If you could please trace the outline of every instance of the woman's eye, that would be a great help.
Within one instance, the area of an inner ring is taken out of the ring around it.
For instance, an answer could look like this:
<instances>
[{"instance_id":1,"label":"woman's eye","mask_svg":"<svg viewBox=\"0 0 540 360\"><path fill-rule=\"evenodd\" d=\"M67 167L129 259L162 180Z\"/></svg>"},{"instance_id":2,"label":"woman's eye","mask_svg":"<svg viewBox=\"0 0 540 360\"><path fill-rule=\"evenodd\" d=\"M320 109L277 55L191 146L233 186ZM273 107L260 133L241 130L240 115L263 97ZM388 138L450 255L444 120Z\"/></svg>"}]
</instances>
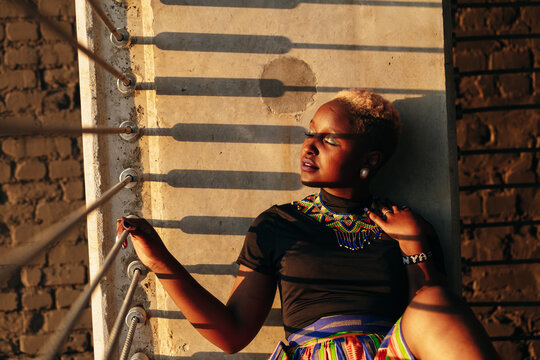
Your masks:
<instances>
[{"instance_id":1,"label":"woman's eye","mask_svg":"<svg viewBox=\"0 0 540 360\"><path fill-rule=\"evenodd\" d=\"M305 136L308 137L313 137L317 134L314 131L310 130L305 130Z\"/></svg>"},{"instance_id":2,"label":"woman's eye","mask_svg":"<svg viewBox=\"0 0 540 360\"><path fill-rule=\"evenodd\" d=\"M329 135L324 136L323 141L331 145L339 145L339 143L336 138L332 135L328 134Z\"/></svg>"}]
</instances>

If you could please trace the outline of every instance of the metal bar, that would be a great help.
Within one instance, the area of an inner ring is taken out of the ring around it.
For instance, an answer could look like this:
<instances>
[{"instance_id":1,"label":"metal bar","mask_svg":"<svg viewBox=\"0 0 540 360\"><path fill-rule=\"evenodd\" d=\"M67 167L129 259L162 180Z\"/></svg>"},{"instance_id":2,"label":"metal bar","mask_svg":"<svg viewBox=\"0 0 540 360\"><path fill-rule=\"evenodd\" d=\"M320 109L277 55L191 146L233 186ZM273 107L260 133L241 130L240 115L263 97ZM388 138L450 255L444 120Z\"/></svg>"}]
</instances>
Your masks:
<instances>
[{"instance_id":1,"label":"metal bar","mask_svg":"<svg viewBox=\"0 0 540 360\"><path fill-rule=\"evenodd\" d=\"M48 341L43 347L38 357L39 360L51 360L55 359L60 348L78 319L80 315L88 303L93 292L105 274L106 270L111 266L123 243L129 234L129 231L124 231L115 243L109 252L104 262L94 277L72 305L69 311L63 319L55 333L50 337Z\"/></svg>"},{"instance_id":2,"label":"metal bar","mask_svg":"<svg viewBox=\"0 0 540 360\"><path fill-rule=\"evenodd\" d=\"M494 2L472 3L456 3L452 5L456 8L485 8L506 7L519 7L536 6L540 6L540 2L526 1L515 1L513 2Z\"/></svg>"},{"instance_id":3,"label":"metal bar","mask_svg":"<svg viewBox=\"0 0 540 360\"><path fill-rule=\"evenodd\" d=\"M531 264L535 264L540 263L540 259L516 259L512 260L500 260L478 261L463 261L464 264L470 266L487 266L508 265Z\"/></svg>"},{"instance_id":4,"label":"metal bar","mask_svg":"<svg viewBox=\"0 0 540 360\"><path fill-rule=\"evenodd\" d=\"M138 321L138 320L135 316L131 321L126 338L122 351L120 358L120 360L127 360L132 343L135 331Z\"/></svg>"},{"instance_id":5,"label":"metal bar","mask_svg":"<svg viewBox=\"0 0 540 360\"><path fill-rule=\"evenodd\" d=\"M487 41L509 40L530 39L536 39L540 38L540 33L531 33L527 34L501 34L497 35L491 34L487 35L465 36L456 36L455 39L456 42L464 42Z\"/></svg>"},{"instance_id":6,"label":"metal bar","mask_svg":"<svg viewBox=\"0 0 540 360\"><path fill-rule=\"evenodd\" d=\"M129 78L111 65L81 44L68 34L62 30L59 26L45 16L40 13L35 4L28 0L13 0L12 3L22 6L29 14L34 16L39 20L45 23L55 32L71 45L79 50L112 75L121 80L124 85L128 86L132 83Z\"/></svg>"},{"instance_id":7,"label":"metal bar","mask_svg":"<svg viewBox=\"0 0 540 360\"><path fill-rule=\"evenodd\" d=\"M457 76L462 76L460 77L466 76L489 75L513 74L520 73L536 73L540 72L540 68L517 68L513 69L500 69L484 70L462 71L458 71L454 74Z\"/></svg>"},{"instance_id":8,"label":"metal bar","mask_svg":"<svg viewBox=\"0 0 540 360\"><path fill-rule=\"evenodd\" d=\"M129 306L131 302L138 282L142 273L137 268L134 272L132 280L129 288L125 296L124 301L115 321L113 327L109 336L108 344L104 354L103 359L105 360L109 359L116 346L117 342L123 322L125 321L125 317L129 309Z\"/></svg>"},{"instance_id":9,"label":"metal bar","mask_svg":"<svg viewBox=\"0 0 540 360\"><path fill-rule=\"evenodd\" d=\"M535 188L540 187L540 183L536 182L537 183L524 183L502 184L494 184L478 185L460 186L459 189L461 191L473 191L480 190L497 189L501 189L524 188Z\"/></svg>"},{"instance_id":10,"label":"metal bar","mask_svg":"<svg viewBox=\"0 0 540 360\"><path fill-rule=\"evenodd\" d=\"M499 154L527 153L533 153L540 152L540 148L533 147L535 148L510 148L488 149L462 150L458 149L458 153L460 156L475 155Z\"/></svg>"},{"instance_id":11,"label":"metal bar","mask_svg":"<svg viewBox=\"0 0 540 360\"><path fill-rule=\"evenodd\" d=\"M462 228L465 229L486 228L491 227L496 227L517 226L540 225L540 220L517 220L515 221L508 221L494 222L474 223L462 224Z\"/></svg>"},{"instance_id":12,"label":"metal bar","mask_svg":"<svg viewBox=\"0 0 540 360\"><path fill-rule=\"evenodd\" d=\"M118 127L114 128L108 127L51 127L50 126L41 128L31 127L33 128L19 126L10 124L0 124L0 137L9 136L35 136L44 135L48 136L55 135L70 135L93 134L131 134L134 130L129 127Z\"/></svg>"},{"instance_id":13,"label":"metal bar","mask_svg":"<svg viewBox=\"0 0 540 360\"><path fill-rule=\"evenodd\" d=\"M98 16L102 21L103 23L109 30L118 41L124 40L123 39L123 37L120 33L116 28L110 19L105 13L101 7L93 0L87 0L87 1L91 7Z\"/></svg>"},{"instance_id":14,"label":"metal bar","mask_svg":"<svg viewBox=\"0 0 540 360\"><path fill-rule=\"evenodd\" d=\"M504 336L490 337L491 342L492 341L507 341L526 340L540 340L540 336L536 335L512 335L510 336Z\"/></svg>"},{"instance_id":15,"label":"metal bar","mask_svg":"<svg viewBox=\"0 0 540 360\"><path fill-rule=\"evenodd\" d=\"M463 114L470 113L486 112L499 111L525 110L533 110L540 109L540 104L514 104L512 105L494 106L467 108L462 109L461 111Z\"/></svg>"},{"instance_id":16,"label":"metal bar","mask_svg":"<svg viewBox=\"0 0 540 360\"><path fill-rule=\"evenodd\" d=\"M490 301L488 302L467 302L468 305L472 307L482 307L501 306L505 306L514 307L512 306L521 307L526 307L530 306L535 307L540 306L540 301Z\"/></svg>"},{"instance_id":17,"label":"metal bar","mask_svg":"<svg viewBox=\"0 0 540 360\"><path fill-rule=\"evenodd\" d=\"M23 245L7 251L4 255L0 257L0 282L9 279L13 272L30 261L49 247L53 245L55 241L65 234L86 217L89 213L105 203L127 185L134 180L132 176L126 176L126 178L118 183L106 192L97 200L88 207L83 206L59 222L51 226L45 230L31 238L28 245Z\"/></svg>"}]
</instances>

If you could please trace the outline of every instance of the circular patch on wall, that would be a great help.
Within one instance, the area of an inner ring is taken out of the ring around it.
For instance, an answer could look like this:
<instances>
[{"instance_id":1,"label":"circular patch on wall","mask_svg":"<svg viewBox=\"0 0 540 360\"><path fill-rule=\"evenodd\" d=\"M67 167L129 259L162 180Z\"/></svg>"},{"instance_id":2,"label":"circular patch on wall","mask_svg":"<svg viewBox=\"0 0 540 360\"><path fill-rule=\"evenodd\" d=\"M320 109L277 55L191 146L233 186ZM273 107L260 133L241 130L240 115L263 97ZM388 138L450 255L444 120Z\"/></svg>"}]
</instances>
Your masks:
<instances>
[{"instance_id":1,"label":"circular patch on wall","mask_svg":"<svg viewBox=\"0 0 540 360\"><path fill-rule=\"evenodd\" d=\"M297 58L288 56L284 56L273 60L265 65L259 83L261 94L263 101L273 113L281 114L284 113L297 113L305 110L308 104L312 102L316 93L316 78L314 73L306 62Z\"/></svg>"}]
</instances>

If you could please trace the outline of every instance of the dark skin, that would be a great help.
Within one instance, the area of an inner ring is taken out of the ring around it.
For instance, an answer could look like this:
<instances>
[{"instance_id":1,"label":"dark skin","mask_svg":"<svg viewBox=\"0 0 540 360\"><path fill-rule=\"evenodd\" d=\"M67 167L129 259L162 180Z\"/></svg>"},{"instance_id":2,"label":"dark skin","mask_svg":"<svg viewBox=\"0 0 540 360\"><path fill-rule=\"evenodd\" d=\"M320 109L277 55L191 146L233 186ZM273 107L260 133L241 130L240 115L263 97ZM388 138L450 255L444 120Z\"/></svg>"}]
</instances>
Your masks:
<instances>
[{"instance_id":1,"label":"dark skin","mask_svg":"<svg viewBox=\"0 0 540 360\"><path fill-rule=\"evenodd\" d=\"M241 265L227 303L223 304L196 282L167 249L159 236L146 220L120 218L117 223L118 235L125 230L130 232L133 245L141 261L155 273L162 285L185 316L202 335L227 353L234 353L245 347L257 334L270 310L276 290L276 279ZM494 359L498 358L485 333L470 311L448 292L438 284L442 276L429 261L408 267L411 301L403 316L402 324L404 335L411 351L419 359ZM332 101L320 107L310 124L310 131L302 147L301 164L301 180L306 186L321 187L331 194L339 197L360 201L369 198L369 180L383 160L380 152L368 150L355 136L340 137L339 134L354 134L349 120L338 102ZM434 235L430 226L411 211L390 204L369 214L370 218L380 226L383 231L397 241L404 254L417 254L430 248ZM359 173L362 168L368 168L369 177L360 179Z\"/></svg>"}]
</instances>

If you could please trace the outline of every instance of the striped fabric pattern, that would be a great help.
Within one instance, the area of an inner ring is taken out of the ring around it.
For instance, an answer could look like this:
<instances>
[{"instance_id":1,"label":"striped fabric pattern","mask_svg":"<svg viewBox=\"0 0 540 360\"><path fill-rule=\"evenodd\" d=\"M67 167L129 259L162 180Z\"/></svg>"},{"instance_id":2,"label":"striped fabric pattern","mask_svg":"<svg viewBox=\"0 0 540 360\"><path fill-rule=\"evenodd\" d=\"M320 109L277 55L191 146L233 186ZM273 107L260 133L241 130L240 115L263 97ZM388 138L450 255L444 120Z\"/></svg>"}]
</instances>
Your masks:
<instances>
[{"instance_id":1,"label":"striped fabric pattern","mask_svg":"<svg viewBox=\"0 0 540 360\"><path fill-rule=\"evenodd\" d=\"M269 360L415 360L403 339L401 331L400 320L388 331L389 326L385 326L386 320L369 317L355 316L334 316L321 319L309 326L289 336L289 347L282 342L279 343ZM364 330L380 330L374 332Z\"/></svg>"}]
</instances>

